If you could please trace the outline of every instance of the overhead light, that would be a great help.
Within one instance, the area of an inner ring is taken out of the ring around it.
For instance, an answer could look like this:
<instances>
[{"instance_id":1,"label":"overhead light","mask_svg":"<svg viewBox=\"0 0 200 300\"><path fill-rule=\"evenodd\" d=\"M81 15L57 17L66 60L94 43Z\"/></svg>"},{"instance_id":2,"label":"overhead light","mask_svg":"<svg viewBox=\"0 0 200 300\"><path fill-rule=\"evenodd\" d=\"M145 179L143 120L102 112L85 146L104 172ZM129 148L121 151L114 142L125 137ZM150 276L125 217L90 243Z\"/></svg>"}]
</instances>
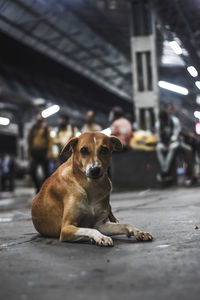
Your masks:
<instances>
[{"instance_id":1,"label":"overhead light","mask_svg":"<svg viewBox=\"0 0 200 300\"><path fill-rule=\"evenodd\" d=\"M43 113L41 113L43 118L46 118L56 113L60 110L60 106L56 105L53 105L51 106L46 109L41 112Z\"/></svg>"},{"instance_id":2,"label":"overhead light","mask_svg":"<svg viewBox=\"0 0 200 300\"><path fill-rule=\"evenodd\" d=\"M196 81L195 84L196 85L199 90L200 88L200 81Z\"/></svg>"},{"instance_id":3,"label":"overhead light","mask_svg":"<svg viewBox=\"0 0 200 300\"><path fill-rule=\"evenodd\" d=\"M175 92L183 95L188 95L189 91L188 93L188 89L184 88L184 87L169 83L170 82L163 81L159 81L158 83L159 87Z\"/></svg>"},{"instance_id":4,"label":"overhead light","mask_svg":"<svg viewBox=\"0 0 200 300\"><path fill-rule=\"evenodd\" d=\"M75 136L78 137L81 135L81 132L77 132Z\"/></svg>"},{"instance_id":5,"label":"overhead light","mask_svg":"<svg viewBox=\"0 0 200 300\"><path fill-rule=\"evenodd\" d=\"M196 102L199 106L200 104L200 95L197 95L196 98Z\"/></svg>"},{"instance_id":6,"label":"overhead light","mask_svg":"<svg viewBox=\"0 0 200 300\"><path fill-rule=\"evenodd\" d=\"M112 131L111 132L111 128L107 128L101 131L101 132L108 136L110 136Z\"/></svg>"},{"instance_id":7,"label":"overhead light","mask_svg":"<svg viewBox=\"0 0 200 300\"><path fill-rule=\"evenodd\" d=\"M0 125L5 125L3 126L9 125L10 121L9 118L4 117L0 117Z\"/></svg>"},{"instance_id":8,"label":"overhead light","mask_svg":"<svg viewBox=\"0 0 200 300\"><path fill-rule=\"evenodd\" d=\"M200 119L200 111L195 111L194 114L195 118Z\"/></svg>"},{"instance_id":9,"label":"overhead light","mask_svg":"<svg viewBox=\"0 0 200 300\"><path fill-rule=\"evenodd\" d=\"M57 137L56 136L56 131L55 130L51 130L50 132L50 136L53 138Z\"/></svg>"},{"instance_id":10,"label":"overhead light","mask_svg":"<svg viewBox=\"0 0 200 300\"><path fill-rule=\"evenodd\" d=\"M188 65L187 70L190 74L192 77L197 77L198 75L198 73L195 67L191 66L189 66Z\"/></svg>"},{"instance_id":11,"label":"overhead light","mask_svg":"<svg viewBox=\"0 0 200 300\"><path fill-rule=\"evenodd\" d=\"M196 123L195 128L196 134L199 135L200 135L200 123L198 123L200 122Z\"/></svg>"},{"instance_id":12,"label":"overhead light","mask_svg":"<svg viewBox=\"0 0 200 300\"><path fill-rule=\"evenodd\" d=\"M35 105L44 105L45 103L45 99L41 98L35 98L33 101Z\"/></svg>"},{"instance_id":13,"label":"overhead light","mask_svg":"<svg viewBox=\"0 0 200 300\"><path fill-rule=\"evenodd\" d=\"M169 41L169 44L172 49L177 55L181 55L183 51L182 50L182 49L179 44L175 41L171 41L170 43Z\"/></svg>"},{"instance_id":14,"label":"overhead light","mask_svg":"<svg viewBox=\"0 0 200 300\"><path fill-rule=\"evenodd\" d=\"M192 77L197 77L198 75L198 73L195 67L191 66L189 66L188 65L187 70L190 74Z\"/></svg>"}]
</instances>

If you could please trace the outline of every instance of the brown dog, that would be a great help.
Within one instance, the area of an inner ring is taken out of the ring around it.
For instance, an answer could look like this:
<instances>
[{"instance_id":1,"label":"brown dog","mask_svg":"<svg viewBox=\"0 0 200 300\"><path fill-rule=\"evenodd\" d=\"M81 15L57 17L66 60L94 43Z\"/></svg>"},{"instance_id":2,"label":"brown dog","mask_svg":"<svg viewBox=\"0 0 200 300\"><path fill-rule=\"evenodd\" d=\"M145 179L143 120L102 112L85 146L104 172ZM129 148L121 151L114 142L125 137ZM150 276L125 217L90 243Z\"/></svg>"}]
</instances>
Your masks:
<instances>
[{"instance_id":1,"label":"brown dog","mask_svg":"<svg viewBox=\"0 0 200 300\"><path fill-rule=\"evenodd\" d=\"M142 232L133 226L128 224L119 224L115 217L113 216L109 200L112 185L108 175L108 171L112 151L118 151L122 149L122 143L115 137L109 137L101 133L88 133L83 134L78 138L72 138L64 147L63 151L72 151L71 157L56 170L44 183L40 191L33 200L32 207L32 217L33 223L37 231L42 235L50 237L59 237L62 242L66 241L89 240L101 246L113 246L113 240L106 235L117 235L124 234L129 237L134 236L139 240L152 240L152 235L148 233Z\"/></svg>"}]
</instances>

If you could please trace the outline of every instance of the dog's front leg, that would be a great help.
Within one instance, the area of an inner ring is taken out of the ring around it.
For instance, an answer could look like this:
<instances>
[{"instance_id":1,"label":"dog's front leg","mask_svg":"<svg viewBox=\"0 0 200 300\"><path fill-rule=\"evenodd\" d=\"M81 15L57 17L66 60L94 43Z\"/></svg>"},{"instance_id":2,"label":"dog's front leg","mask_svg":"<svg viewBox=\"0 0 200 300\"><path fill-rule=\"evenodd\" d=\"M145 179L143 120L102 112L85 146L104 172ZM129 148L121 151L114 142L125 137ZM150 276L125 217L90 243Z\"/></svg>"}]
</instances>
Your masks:
<instances>
[{"instance_id":1,"label":"dog's front leg","mask_svg":"<svg viewBox=\"0 0 200 300\"><path fill-rule=\"evenodd\" d=\"M108 235L119 235L124 234L129 237L134 236L135 236L137 240L149 241L153 239L152 235L150 233L141 231L135 227L129 224L123 224L106 222L100 225L99 225L97 229L102 233Z\"/></svg>"},{"instance_id":2,"label":"dog's front leg","mask_svg":"<svg viewBox=\"0 0 200 300\"><path fill-rule=\"evenodd\" d=\"M108 218L110 222L115 223L119 223L119 222L115 217L112 212L111 206L109 204L109 213Z\"/></svg>"},{"instance_id":3,"label":"dog's front leg","mask_svg":"<svg viewBox=\"0 0 200 300\"><path fill-rule=\"evenodd\" d=\"M70 241L89 240L92 242L93 242L100 246L113 246L113 240L109 237L104 235L97 230L96 229L86 228L80 228L73 225L63 225L61 231L60 236L60 240L61 242Z\"/></svg>"}]
</instances>

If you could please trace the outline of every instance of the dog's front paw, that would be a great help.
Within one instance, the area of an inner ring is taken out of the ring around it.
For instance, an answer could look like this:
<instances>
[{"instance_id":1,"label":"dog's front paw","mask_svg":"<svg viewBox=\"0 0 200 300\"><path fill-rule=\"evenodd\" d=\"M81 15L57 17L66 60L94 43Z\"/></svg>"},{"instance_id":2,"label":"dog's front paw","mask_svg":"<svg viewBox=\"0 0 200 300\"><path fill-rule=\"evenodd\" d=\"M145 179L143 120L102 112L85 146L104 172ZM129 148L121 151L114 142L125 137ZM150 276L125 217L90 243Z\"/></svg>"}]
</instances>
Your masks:
<instances>
[{"instance_id":1,"label":"dog's front paw","mask_svg":"<svg viewBox=\"0 0 200 300\"><path fill-rule=\"evenodd\" d=\"M142 241L151 241L153 240L153 236L149 233L147 232L143 232L139 230L131 225L126 225L126 234L128 237L135 236L136 239Z\"/></svg>"},{"instance_id":2,"label":"dog's front paw","mask_svg":"<svg viewBox=\"0 0 200 300\"><path fill-rule=\"evenodd\" d=\"M138 230L138 231L135 232L134 235L135 236L137 240L144 241L151 241L153 240L153 236L149 233L147 232L143 232Z\"/></svg>"},{"instance_id":3,"label":"dog's front paw","mask_svg":"<svg viewBox=\"0 0 200 300\"><path fill-rule=\"evenodd\" d=\"M111 246L109 247L113 246L113 241L110 237L100 234L99 234L95 236L94 235L93 240L97 245L102 246Z\"/></svg>"}]
</instances>

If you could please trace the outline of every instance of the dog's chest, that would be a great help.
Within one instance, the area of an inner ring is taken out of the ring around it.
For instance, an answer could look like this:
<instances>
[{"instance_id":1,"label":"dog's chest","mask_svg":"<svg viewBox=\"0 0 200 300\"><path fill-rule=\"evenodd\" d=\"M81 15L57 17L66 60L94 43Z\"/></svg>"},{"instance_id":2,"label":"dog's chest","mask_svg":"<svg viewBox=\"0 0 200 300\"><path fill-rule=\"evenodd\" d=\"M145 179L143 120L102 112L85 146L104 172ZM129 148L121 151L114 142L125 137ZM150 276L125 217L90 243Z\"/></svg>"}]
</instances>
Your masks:
<instances>
[{"instance_id":1,"label":"dog's chest","mask_svg":"<svg viewBox=\"0 0 200 300\"><path fill-rule=\"evenodd\" d=\"M80 222L79 226L84 227L94 227L95 225L96 224L102 221L103 222L108 216L108 210L103 207L102 203L96 202L89 203L89 202L84 201L79 203L80 215Z\"/></svg>"},{"instance_id":2,"label":"dog's chest","mask_svg":"<svg viewBox=\"0 0 200 300\"><path fill-rule=\"evenodd\" d=\"M80 222L79 226L82 227L95 227L95 224L100 223L107 219L109 214L108 208L107 204L106 199L110 192L110 187L109 185L104 183L105 182L99 183L94 184L96 183L89 184L85 190L85 192L82 199L83 200L78 203L79 210Z\"/></svg>"},{"instance_id":3,"label":"dog's chest","mask_svg":"<svg viewBox=\"0 0 200 300\"><path fill-rule=\"evenodd\" d=\"M109 194L111 189L109 182L106 182L106 184L103 180L103 182L95 183L90 183L86 189L87 197L90 203L94 206L99 202L100 202L106 198Z\"/></svg>"}]
</instances>

